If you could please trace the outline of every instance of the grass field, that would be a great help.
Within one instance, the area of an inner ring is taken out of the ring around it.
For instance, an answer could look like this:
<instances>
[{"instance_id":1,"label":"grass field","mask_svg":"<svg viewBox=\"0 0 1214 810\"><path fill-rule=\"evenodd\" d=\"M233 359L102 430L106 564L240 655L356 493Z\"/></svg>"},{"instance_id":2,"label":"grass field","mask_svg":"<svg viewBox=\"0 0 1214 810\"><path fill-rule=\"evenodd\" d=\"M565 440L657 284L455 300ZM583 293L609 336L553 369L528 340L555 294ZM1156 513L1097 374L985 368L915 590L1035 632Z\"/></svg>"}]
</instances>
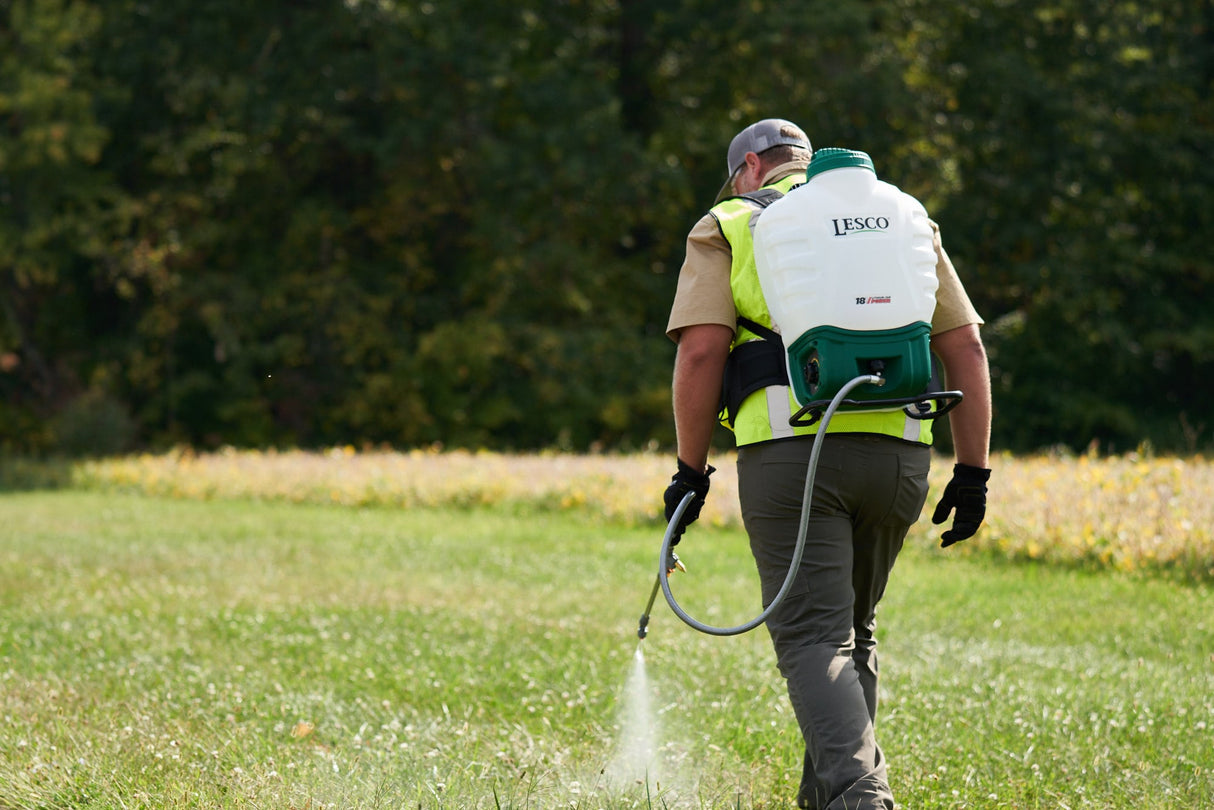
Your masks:
<instances>
[{"instance_id":1,"label":"grass field","mask_svg":"<svg viewBox=\"0 0 1214 810\"><path fill-rule=\"evenodd\" d=\"M648 482L648 463L589 483L580 461L532 458L515 470L504 457L483 457L458 487L460 457L422 459L431 466L406 477L356 475L360 456L338 453L304 476L245 455L173 461L170 467L243 464L220 475L195 475L196 493L149 486L147 458L76 471L76 489L0 494L0 808L789 808L799 770L800 745L765 633L718 640L683 627L659 601L643 648L645 682L636 682L636 622L652 584L659 532L627 509L624 480ZM1174 577L1175 566L1126 565L1094 555L1011 552L989 538L986 552L940 548L926 520L914 529L881 612L883 700L878 730L901 806L913 808L1160 808L1208 806L1214 790L1214 595L1200 576ZM720 503L679 549L692 570L674 582L681 600L699 616L734 624L758 609L745 538ZM628 711L643 697L658 750L647 774L618 769ZM1143 461L1089 462L1094 475L1118 482ZM1068 515L1067 486L1027 494ZM1188 521L1206 520L1182 485L1173 496ZM122 465L144 469L123 484L97 477ZM550 487L546 505L511 493ZM1179 462L1196 480L1209 473L1205 463ZM301 476L322 483L304 497ZM1003 471L1007 481L1045 473ZM1021 542L1050 547L1045 532ZM712 498L731 498L726 477ZM1188 553L1200 574L1204 551ZM379 498L362 495L379 479ZM402 503L402 479L415 494Z\"/></svg>"}]
</instances>

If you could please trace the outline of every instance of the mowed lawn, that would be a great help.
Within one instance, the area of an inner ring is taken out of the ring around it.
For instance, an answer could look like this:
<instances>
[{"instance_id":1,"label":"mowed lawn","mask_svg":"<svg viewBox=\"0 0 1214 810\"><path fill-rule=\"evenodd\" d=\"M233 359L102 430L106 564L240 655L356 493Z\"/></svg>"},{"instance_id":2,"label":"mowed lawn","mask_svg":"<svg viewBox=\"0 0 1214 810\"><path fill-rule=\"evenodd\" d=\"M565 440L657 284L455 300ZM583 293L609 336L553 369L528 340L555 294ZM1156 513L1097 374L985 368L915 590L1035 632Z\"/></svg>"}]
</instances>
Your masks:
<instances>
[{"instance_id":1,"label":"mowed lawn","mask_svg":"<svg viewBox=\"0 0 1214 810\"><path fill-rule=\"evenodd\" d=\"M239 500L190 501L117 493L63 491L0 494L0 808L784 808L792 806L802 751L764 630L732 639L709 638L681 625L659 598L643 648L645 682L636 682L637 620L653 584L660 530L615 525L581 511L364 507ZM942 551L925 520L913 532L879 617L884 691L878 730L899 801L907 808L1197 808L1214 802L1214 599L1210 587L1115 571L1095 571ZM673 583L691 613L719 624L740 622L758 610L756 586L744 536L735 526L694 528L679 550L691 570ZM623 718L643 687L658 751L646 773L620 775Z\"/></svg>"}]
</instances>

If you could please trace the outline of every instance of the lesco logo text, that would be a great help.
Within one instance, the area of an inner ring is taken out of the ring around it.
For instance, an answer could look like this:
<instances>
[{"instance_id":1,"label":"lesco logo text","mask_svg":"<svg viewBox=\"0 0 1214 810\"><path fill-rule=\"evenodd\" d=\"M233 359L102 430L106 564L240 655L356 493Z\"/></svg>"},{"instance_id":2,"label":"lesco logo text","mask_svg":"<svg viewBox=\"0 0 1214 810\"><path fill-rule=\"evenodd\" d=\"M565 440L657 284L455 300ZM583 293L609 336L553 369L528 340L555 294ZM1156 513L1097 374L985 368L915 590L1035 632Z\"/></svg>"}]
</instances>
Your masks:
<instances>
[{"instance_id":1,"label":"lesco logo text","mask_svg":"<svg viewBox=\"0 0 1214 810\"><path fill-rule=\"evenodd\" d=\"M855 301L856 305L879 304L888 304L892 302L892 296L856 296Z\"/></svg>"},{"instance_id":2,"label":"lesco logo text","mask_svg":"<svg viewBox=\"0 0 1214 810\"><path fill-rule=\"evenodd\" d=\"M835 236L845 236L858 233L870 233L887 231L890 226L890 220L884 216L859 216L832 219Z\"/></svg>"}]
</instances>

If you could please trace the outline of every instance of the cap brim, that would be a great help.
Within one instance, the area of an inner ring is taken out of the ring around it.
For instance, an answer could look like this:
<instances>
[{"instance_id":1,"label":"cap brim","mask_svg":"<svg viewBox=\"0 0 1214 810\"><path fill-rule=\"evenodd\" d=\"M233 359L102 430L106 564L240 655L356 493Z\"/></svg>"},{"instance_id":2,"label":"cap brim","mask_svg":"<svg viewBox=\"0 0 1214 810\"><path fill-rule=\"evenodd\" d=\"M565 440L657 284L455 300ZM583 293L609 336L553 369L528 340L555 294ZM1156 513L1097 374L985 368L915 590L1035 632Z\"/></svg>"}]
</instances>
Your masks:
<instances>
[{"instance_id":1,"label":"cap brim","mask_svg":"<svg viewBox=\"0 0 1214 810\"><path fill-rule=\"evenodd\" d=\"M734 196L736 196L733 190L732 184L734 177L732 173L725 181L714 199L713 206L718 204L725 199Z\"/></svg>"}]
</instances>

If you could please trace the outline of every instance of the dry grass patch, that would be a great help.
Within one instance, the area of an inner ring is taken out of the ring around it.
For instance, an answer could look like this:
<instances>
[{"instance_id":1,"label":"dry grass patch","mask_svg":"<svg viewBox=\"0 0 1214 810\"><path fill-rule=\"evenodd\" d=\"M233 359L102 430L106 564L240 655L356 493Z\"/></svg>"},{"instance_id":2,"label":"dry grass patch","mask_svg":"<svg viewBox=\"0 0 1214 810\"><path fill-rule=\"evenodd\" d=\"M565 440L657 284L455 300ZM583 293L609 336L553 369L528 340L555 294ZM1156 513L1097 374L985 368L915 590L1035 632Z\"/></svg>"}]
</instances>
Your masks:
<instances>
[{"instance_id":1,"label":"dry grass patch","mask_svg":"<svg viewBox=\"0 0 1214 810\"><path fill-rule=\"evenodd\" d=\"M79 464L72 472L73 485L90 489L136 491L153 495L192 499L245 498L305 503L397 507L485 507L533 512L577 511L596 519L635 527L660 523L661 495L673 467L667 455L506 454L483 452L359 452L347 447L321 453L226 451L209 454L182 452L127 457ZM987 552L1009 557L1135 571L1164 571L1199 580L1214 580L1214 498L1214 463L1202 457L1184 458L1132 454L1120 457L1049 455L994 458L987 525L979 537L962 548L961 553ZM735 466L731 455L713 459L718 469L702 519L707 526L740 527ZM951 460L940 458L934 466L929 509L950 474ZM918 530L925 534L933 532L925 516Z\"/></svg>"}]
</instances>

